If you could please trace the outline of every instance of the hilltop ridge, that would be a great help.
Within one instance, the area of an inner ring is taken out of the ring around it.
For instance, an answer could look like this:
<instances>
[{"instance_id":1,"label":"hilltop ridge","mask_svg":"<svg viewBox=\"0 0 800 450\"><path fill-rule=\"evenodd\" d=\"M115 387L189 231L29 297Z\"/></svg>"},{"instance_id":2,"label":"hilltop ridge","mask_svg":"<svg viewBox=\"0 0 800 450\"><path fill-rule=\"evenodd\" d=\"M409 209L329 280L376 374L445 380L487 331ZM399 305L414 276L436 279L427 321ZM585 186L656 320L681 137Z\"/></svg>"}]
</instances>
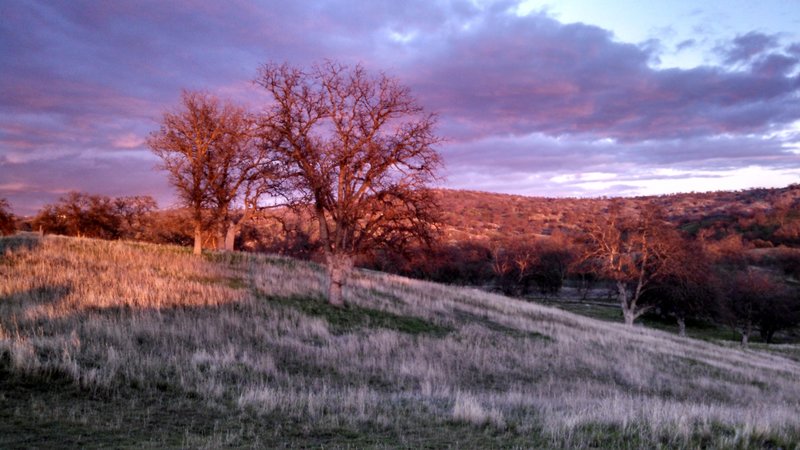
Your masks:
<instances>
[{"instance_id":1,"label":"hilltop ridge","mask_svg":"<svg viewBox=\"0 0 800 450\"><path fill-rule=\"evenodd\" d=\"M607 204L611 198L606 197L588 198L539 197L476 191L438 189L437 194L441 205L448 238L455 240L485 237L493 233L501 233L512 236L549 234L556 230L569 231L575 229L593 209ZM788 214L788 223L783 224L785 229L791 228L791 242L795 243L799 236L795 236L800 217L797 211L800 206L800 183L782 188L764 188L735 191L723 191L615 198L632 208L637 208L646 203L652 203L662 208L668 217L676 226L688 228L695 232L702 227L724 226L733 228L741 220L745 222L760 222L772 226L777 219L773 216L779 213ZM763 234L757 237L774 238L774 232ZM784 242L779 238L775 238L775 245Z\"/></svg>"}]
</instances>

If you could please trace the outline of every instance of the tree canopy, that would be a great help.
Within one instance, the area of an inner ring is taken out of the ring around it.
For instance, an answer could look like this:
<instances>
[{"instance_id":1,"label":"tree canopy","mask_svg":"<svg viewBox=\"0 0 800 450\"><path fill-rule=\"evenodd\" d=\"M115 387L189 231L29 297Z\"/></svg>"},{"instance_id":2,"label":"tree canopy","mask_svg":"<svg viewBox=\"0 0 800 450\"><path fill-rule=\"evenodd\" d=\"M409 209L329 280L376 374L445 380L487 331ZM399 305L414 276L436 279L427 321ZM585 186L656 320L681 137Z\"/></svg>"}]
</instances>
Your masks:
<instances>
[{"instance_id":1,"label":"tree canopy","mask_svg":"<svg viewBox=\"0 0 800 450\"><path fill-rule=\"evenodd\" d=\"M288 65L268 64L262 67L257 81L274 99L262 120L263 141L273 159L286 167L289 197L296 203L312 204L319 230L319 236L329 273L329 302L342 305L342 284L355 256L386 246L401 247L413 240L431 238L431 223L435 222L434 198L427 188L435 179L442 160L433 147L440 141L434 132L435 116L424 112L411 95L409 89L385 74L369 74L361 64L351 68L331 61L306 70Z\"/></svg>"}]
</instances>

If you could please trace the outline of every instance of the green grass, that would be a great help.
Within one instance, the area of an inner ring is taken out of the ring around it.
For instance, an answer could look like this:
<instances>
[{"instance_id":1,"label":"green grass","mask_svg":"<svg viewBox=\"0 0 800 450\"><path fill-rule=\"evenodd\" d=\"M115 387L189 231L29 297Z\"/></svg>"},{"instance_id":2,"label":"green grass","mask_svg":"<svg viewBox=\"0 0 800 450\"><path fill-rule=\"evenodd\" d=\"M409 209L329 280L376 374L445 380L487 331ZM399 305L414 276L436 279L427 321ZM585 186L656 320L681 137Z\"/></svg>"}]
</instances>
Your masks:
<instances>
[{"instance_id":1,"label":"green grass","mask_svg":"<svg viewBox=\"0 0 800 450\"><path fill-rule=\"evenodd\" d=\"M486 317L463 311L456 311L455 315L458 319L472 323L480 324L490 330L513 338L526 339L539 339L547 341L552 339L551 337L538 332L521 330L501 324Z\"/></svg>"},{"instance_id":2,"label":"green grass","mask_svg":"<svg viewBox=\"0 0 800 450\"><path fill-rule=\"evenodd\" d=\"M622 323L624 321L622 313L619 306L610 304L608 305L600 305L593 303L578 303L571 301L568 302L555 299L544 298L534 300L535 302L549 306L555 307L559 309L583 316L599 320Z\"/></svg>"},{"instance_id":3,"label":"green grass","mask_svg":"<svg viewBox=\"0 0 800 450\"><path fill-rule=\"evenodd\" d=\"M196 281L205 284L219 284L228 287L232 289L250 289L250 284L245 280L241 277L213 277L201 276L199 277L190 277L189 279L192 281Z\"/></svg>"},{"instance_id":4,"label":"green grass","mask_svg":"<svg viewBox=\"0 0 800 450\"><path fill-rule=\"evenodd\" d=\"M293 296L287 297L266 296L262 294L260 298L269 303L295 309L309 316L322 318L327 322L332 332L339 334L343 334L365 329L383 328L413 335L425 334L440 337L450 333L454 329L418 317L404 316L381 310L368 308L356 305L348 304L343 307L333 306L322 298Z\"/></svg>"},{"instance_id":5,"label":"green grass","mask_svg":"<svg viewBox=\"0 0 800 450\"><path fill-rule=\"evenodd\" d=\"M607 304L600 304L592 302L561 301L557 299L536 299L535 302L594 319L616 323L624 323L624 318L619 306L611 303ZM696 320L686 320L686 332L688 337L709 341L719 341L740 342L741 337L738 333L734 333L729 327L713 323ZM660 316L653 314L646 314L637 319L635 323L645 327L678 334L679 330L677 323L673 318ZM760 336L752 335L750 342L755 343L760 342Z\"/></svg>"}]
</instances>

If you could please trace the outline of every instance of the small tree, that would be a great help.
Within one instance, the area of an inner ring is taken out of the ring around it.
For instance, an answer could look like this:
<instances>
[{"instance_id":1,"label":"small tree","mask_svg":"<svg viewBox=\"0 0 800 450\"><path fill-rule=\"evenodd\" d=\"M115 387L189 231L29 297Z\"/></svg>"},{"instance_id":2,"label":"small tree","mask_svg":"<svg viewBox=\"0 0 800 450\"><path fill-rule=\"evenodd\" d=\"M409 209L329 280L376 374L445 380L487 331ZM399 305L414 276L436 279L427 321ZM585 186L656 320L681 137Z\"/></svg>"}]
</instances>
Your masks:
<instances>
[{"instance_id":1,"label":"small tree","mask_svg":"<svg viewBox=\"0 0 800 450\"><path fill-rule=\"evenodd\" d=\"M678 325L680 336L686 336L686 319L691 318L713 318L719 316L720 310L720 292L719 281L714 275L711 262L704 253L702 248L696 241L686 242L681 247L675 248L675 261L680 262L669 273L655 281L651 287L643 296L646 303L656 304L663 315L674 317Z\"/></svg>"},{"instance_id":2,"label":"small tree","mask_svg":"<svg viewBox=\"0 0 800 450\"><path fill-rule=\"evenodd\" d=\"M356 256L384 246L400 248L417 238L431 238L431 224L434 220L434 197L427 187L441 164L439 154L432 148L439 140L433 133L434 117L423 112L406 87L384 74L371 75L360 65L350 68L329 61L308 71L287 65L264 65L257 81L274 98L263 121L264 144L274 160L281 162L286 169L289 192L293 202L311 204L319 230L319 237L328 272L328 301L334 305L343 305L342 286Z\"/></svg>"},{"instance_id":3,"label":"small tree","mask_svg":"<svg viewBox=\"0 0 800 450\"><path fill-rule=\"evenodd\" d=\"M16 230L16 224L14 215L10 211L10 206L8 202L5 198L0 198L0 235L9 235L13 234Z\"/></svg>"},{"instance_id":4,"label":"small tree","mask_svg":"<svg viewBox=\"0 0 800 450\"><path fill-rule=\"evenodd\" d=\"M741 334L741 342L743 346L747 346L754 330L758 328L767 342L771 342L776 331L796 325L798 320L798 310L796 301L786 288L783 283L764 270L749 267L745 269L727 273L730 281L726 294L726 304L729 323L737 331Z\"/></svg>"},{"instance_id":5,"label":"small tree","mask_svg":"<svg viewBox=\"0 0 800 450\"><path fill-rule=\"evenodd\" d=\"M162 159L162 168L168 171L171 184L177 189L181 202L191 211L194 233L194 254L201 254L203 231L214 224L228 228L229 209L241 185L249 174L252 154L248 142L252 138L251 122L243 109L230 103L222 103L216 98L206 93L183 91L181 99L182 107L177 111L164 113L160 130L149 136L148 144L154 153ZM207 217L208 211L214 211L213 217Z\"/></svg>"},{"instance_id":6,"label":"small tree","mask_svg":"<svg viewBox=\"0 0 800 450\"><path fill-rule=\"evenodd\" d=\"M491 253L491 269L495 279L495 284L504 295L514 295L517 285L516 263L513 252L508 247L511 243L505 243L495 242L490 249Z\"/></svg>"},{"instance_id":7,"label":"small tree","mask_svg":"<svg viewBox=\"0 0 800 450\"><path fill-rule=\"evenodd\" d=\"M609 206L607 212L597 211L593 219L586 225L584 261L590 264L598 275L614 282L626 325L632 325L636 319L656 306L652 303L645 304L641 302L643 294L652 286L655 281L680 269L680 263L677 259L682 242L677 232L666 223L659 209L653 205L647 205L637 214L624 214L622 202L614 201Z\"/></svg>"},{"instance_id":8,"label":"small tree","mask_svg":"<svg viewBox=\"0 0 800 450\"><path fill-rule=\"evenodd\" d=\"M800 321L800 301L798 300L796 292L792 292L784 288L779 291L776 295L770 298L764 303L757 316L757 323L761 337L767 343L773 343L775 335L779 331L796 327Z\"/></svg>"},{"instance_id":9,"label":"small tree","mask_svg":"<svg viewBox=\"0 0 800 450\"><path fill-rule=\"evenodd\" d=\"M537 244L534 252L536 256L531 269L533 279L537 284L541 293L546 294L557 295L563 286L565 280L576 258L575 253L567 237L560 233L552 234L551 239L541 241Z\"/></svg>"}]
</instances>

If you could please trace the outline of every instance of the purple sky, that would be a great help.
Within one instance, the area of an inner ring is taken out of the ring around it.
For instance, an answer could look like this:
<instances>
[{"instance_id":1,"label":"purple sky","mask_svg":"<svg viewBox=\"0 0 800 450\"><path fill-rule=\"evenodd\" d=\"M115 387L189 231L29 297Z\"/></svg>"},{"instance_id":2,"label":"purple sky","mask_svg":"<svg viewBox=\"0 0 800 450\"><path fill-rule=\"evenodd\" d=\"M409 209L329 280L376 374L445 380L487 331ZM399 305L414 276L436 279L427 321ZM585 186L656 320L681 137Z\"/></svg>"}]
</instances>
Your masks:
<instances>
[{"instance_id":1,"label":"purple sky","mask_svg":"<svg viewBox=\"0 0 800 450\"><path fill-rule=\"evenodd\" d=\"M800 181L800 37L792 32L800 26L800 6L763 17L758 10L742 12L759 20L751 26L711 9L686 9L684 16L632 11L627 21L596 23L542 2L412 1L154 1L124 2L11 0L0 3L0 191L18 214L30 214L72 189L115 196L150 194L165 208L175 202L164 173L154 170L157 161L143 143L164 110L176 106L182 88L201 89L259 108L267 98L252 83L259 65L272 61L306 65L328 58L387 72L409 86L423 105L440 116L439 132L447 141L440 148L446 162L445 187L552 196L626 195L784 185ZM624 25L653 21L648 33L637 35ZM658 23L659 16L680 22Z\"/></svg>"}]
</instances>

